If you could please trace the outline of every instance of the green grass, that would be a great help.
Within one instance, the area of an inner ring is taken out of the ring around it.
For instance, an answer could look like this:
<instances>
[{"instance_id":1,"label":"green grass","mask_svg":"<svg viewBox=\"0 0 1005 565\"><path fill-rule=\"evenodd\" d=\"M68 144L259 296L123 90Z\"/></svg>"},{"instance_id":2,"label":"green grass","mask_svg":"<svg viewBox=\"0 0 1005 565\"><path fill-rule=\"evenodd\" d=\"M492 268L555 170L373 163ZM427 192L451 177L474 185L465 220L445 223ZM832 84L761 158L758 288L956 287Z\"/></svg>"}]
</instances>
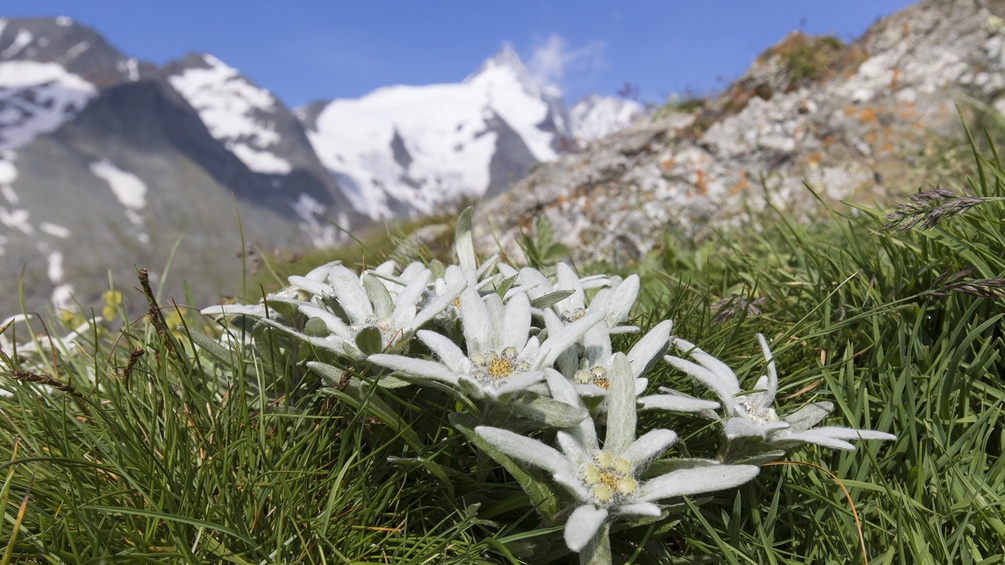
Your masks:
<instances>
[{"instance_id":1,"label":"green grass","mask_svg":"<svg viewBox=\"0 0 1005 565\"><path fill-rule=\"evenodd\" d=\"M486 563L576 562L563 552L560 527L544 526L515 481L475 450L447 420L452 397L432 389L358 390L356 397L329 389L284 355L281 336L262 352L211 345L216 329L188 314L187 325L166 334L142 318L121 329L98 324L69 350L56 343L55 352L22 361L5 357L0 402L0 544L9 563ZM755 481L735 491L685 502L668 518L613 533L615 558L634 563L862 563L863 547L871 563L1001 563L1005 558L1005 411L1005 364L1002 360L1005 306L994 281L1005 277L1005 205L990 200L927 230L883 231L883 213L847 207L814 224L792 224L769 212L763 230L725 232L702 245L669 240L665 250L632 269L644 279L635 321L644 328L669 317L679 334L731 365L748 385L760 374L762 360L754 337L758 331L773 339L785 413L809 401L830 400L838 406L828 423L897 433L897 442L866 442L850 454L807 448L789 453L789 464L765 467ZM1005 197L1003 166L990 151L970 166L970 192L981 197ZM719 444L715 432L666 415L661 420L684 437L671 454L707 453ZM650 377L650 388L662 384L700 393L666 365ZM70 392L14 379L41 378L72 387ZM21 344L30 338L19 324L2 334ZM378 257L396 247L389 239L369 245ZM969 268L975 270L956 279L945 276ZM582 270L612 272L599 264ZM125 298L144 305L141 294Z\"/></svg>"}]
</instances>

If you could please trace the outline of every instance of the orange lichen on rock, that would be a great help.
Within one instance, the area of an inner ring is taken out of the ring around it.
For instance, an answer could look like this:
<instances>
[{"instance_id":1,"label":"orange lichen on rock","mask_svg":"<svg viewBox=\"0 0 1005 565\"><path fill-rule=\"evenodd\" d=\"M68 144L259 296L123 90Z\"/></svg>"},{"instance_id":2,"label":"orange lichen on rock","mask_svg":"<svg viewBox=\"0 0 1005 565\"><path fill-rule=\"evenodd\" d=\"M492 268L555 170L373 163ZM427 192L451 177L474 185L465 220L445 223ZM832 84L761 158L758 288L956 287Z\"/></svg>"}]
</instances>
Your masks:
<instances>
[{"instance_id":1,"label":"orange lichen on rock","mask_svg":"<svg viewBox=\"0 0 1005 565\"><path fill-rule=\"evenodd\" d=\"M878 124L879 120L876 112L874 108L870 107L865 107L860 110L859 116L859 120L864 123L873 124Z\"/></svg>"}]
</instances>

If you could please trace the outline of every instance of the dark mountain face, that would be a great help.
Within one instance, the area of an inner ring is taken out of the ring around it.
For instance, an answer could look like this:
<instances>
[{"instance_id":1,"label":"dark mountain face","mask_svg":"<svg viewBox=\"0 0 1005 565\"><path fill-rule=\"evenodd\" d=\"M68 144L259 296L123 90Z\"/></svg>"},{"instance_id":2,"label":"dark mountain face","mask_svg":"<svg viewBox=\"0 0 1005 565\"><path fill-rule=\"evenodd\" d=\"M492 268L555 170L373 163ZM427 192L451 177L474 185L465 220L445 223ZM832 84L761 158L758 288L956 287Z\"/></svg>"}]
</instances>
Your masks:
<instances>
[{"instance_id":1,"label":"dark mountain face","mask_svg":"<svg viewBox=\"0 0 1005 565\"><path fill-rule=\"evenodd\" d=\"M166 290L181 299L185 287L201 302L238 291L242 229L247 244L265 247L333 244L342 235L317 215L322 214L349 228L362 223L311 148L302 125L280 101L213 57L194 54L160 69L124 56L91 29L63 18L1 21L0 32L0 289L16 289L22 279L28 309L93 304L108 286L108 272L122 289L133 287L134 265L150 268L156 278L174 254ZM0 295L0 313L20 310L16 291ZM220 124L250 124L246 130L221 134Z\"/></svg>"}]
</instances>

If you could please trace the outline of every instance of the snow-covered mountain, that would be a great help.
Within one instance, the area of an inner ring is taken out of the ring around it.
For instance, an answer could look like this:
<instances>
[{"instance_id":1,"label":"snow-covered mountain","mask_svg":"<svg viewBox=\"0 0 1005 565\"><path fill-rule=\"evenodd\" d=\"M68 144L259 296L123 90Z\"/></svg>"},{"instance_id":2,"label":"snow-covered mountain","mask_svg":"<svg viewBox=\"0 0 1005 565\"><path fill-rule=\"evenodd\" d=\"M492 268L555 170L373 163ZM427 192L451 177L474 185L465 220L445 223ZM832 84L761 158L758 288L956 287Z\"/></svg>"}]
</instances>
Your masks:
<instances>
[{"instance_id":1,"label":"snow-covered mountain","mask_svg":"<svg viewBox=\"0 0 1005 565\"><path fill-rule=\"evenodd\" d=\"M571 134L577 142L587 144L605 137L627 127L645 116L646 110L641 104L631 99L607 96L589 95L572 105L569 110L569 119Z\"/></svg>"},{"instance_id":2,"label":"snow-covered mountain","mask_svg":"<svg viewBox=\"0 0 1005 565\"><path fill-rule=\"evenodd\" d=\"M124 56L92 30L66 18L51 19L0 19L0 280L2 312L19 309L16 291L22 272L28 307L37 310L45 301L58 307L91 303L107 286L109 269L119 288L133 287L133 265L150 267L155 278L178 242L168 288L181 298L181 281L185 278L194 297L209 301L238 288L242 228L236 224L238 207L246 244L253 246L331 244L341 233L319 214L350 228L370 221L356 214L314 152L299 121L276 98L213 57L192 55L160 68Z\"/></svg>"},{"instance_id":3,"label":"snow-covered mountain","mask_svg":"<svg viewBox=\"0 0 1005 565\"><path fill-rule=\"evenodd\" d=\"M560 93L537 85L512 49L506 47L460 83L419 86L394 86L383 88L358 99L339 99L302 108L296 111L307 126L309 139L325 166L331 171L357 210L374 218L387 218L407 214L429 214L441 205L463 198L478 198L502 192L536 163L556 159L562 138L569 136Z\"/></svg>"},{"instance_id":4,"label":"snow-covered mountain","mask_svg":"<svg viewBox=\"0 0 1005 565\"><path fill-rule=\"evenodd\" d=\"M456 84L385 87L359 99L316 103L293 112L265 88L210 54L190 54L161 67L126 56L93 30L68 18L0 19L0 289L16 289L22 272L29 308L92 303L107 286L109 269L118 287L131 288L134 264L157 270L171 257L175 293L184 278L194 298L214 301L222 291L234 292L240 271L241 236L247 246L328 245L345 237L339 228L356 229L381 219L430 213L460 199L489 197L504 191L537 163L550 161L577 146L572 136L588 122L592 132L624 120L618 111L575 113L571 122L559 91L536 83L513 50L506 47ZM0 312L19 309L16 292L0 293ZM606 107L604 100L594 100L590 107Z\"/></svg>"}]
</instances>

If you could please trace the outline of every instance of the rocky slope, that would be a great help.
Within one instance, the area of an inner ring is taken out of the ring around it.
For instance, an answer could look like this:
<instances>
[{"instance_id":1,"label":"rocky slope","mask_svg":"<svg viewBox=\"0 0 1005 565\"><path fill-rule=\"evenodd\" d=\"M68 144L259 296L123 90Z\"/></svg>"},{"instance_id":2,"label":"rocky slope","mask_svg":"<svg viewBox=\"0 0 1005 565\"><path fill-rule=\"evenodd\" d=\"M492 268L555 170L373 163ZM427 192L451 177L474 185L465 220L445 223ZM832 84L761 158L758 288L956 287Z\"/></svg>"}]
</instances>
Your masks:
<instances>
[{"instance_id":1,"label":"rocky slope","mask_svg":"<svg viewBox=\"0 0 1005 565\"><path fill-rule=\"evenodd\" d=\"M629 128L595 144L591 149L537 169L508 192L482 206L475 215L476 239L484 251L493 251L500 241L508 253L520 255L516 243L520 230L532 230L534 219L543 214L577 261L605 260L623 263L638 259L663 242L665 232L699 238L704 230L742 221L749 211L763 209L768 203L796 217L810 215L818 206L806 183L828 201L851 200L868 203L894 193L911 192L927 180L918 162L944 135L961 130L955 106L977 104L1005 112L1005 2L994 0L926 0L878 22L850 46L831 38L811 38L795 33L761 55L739 80L696 113L665 113L661 118Z\"/></svg>"}]
</instances>

